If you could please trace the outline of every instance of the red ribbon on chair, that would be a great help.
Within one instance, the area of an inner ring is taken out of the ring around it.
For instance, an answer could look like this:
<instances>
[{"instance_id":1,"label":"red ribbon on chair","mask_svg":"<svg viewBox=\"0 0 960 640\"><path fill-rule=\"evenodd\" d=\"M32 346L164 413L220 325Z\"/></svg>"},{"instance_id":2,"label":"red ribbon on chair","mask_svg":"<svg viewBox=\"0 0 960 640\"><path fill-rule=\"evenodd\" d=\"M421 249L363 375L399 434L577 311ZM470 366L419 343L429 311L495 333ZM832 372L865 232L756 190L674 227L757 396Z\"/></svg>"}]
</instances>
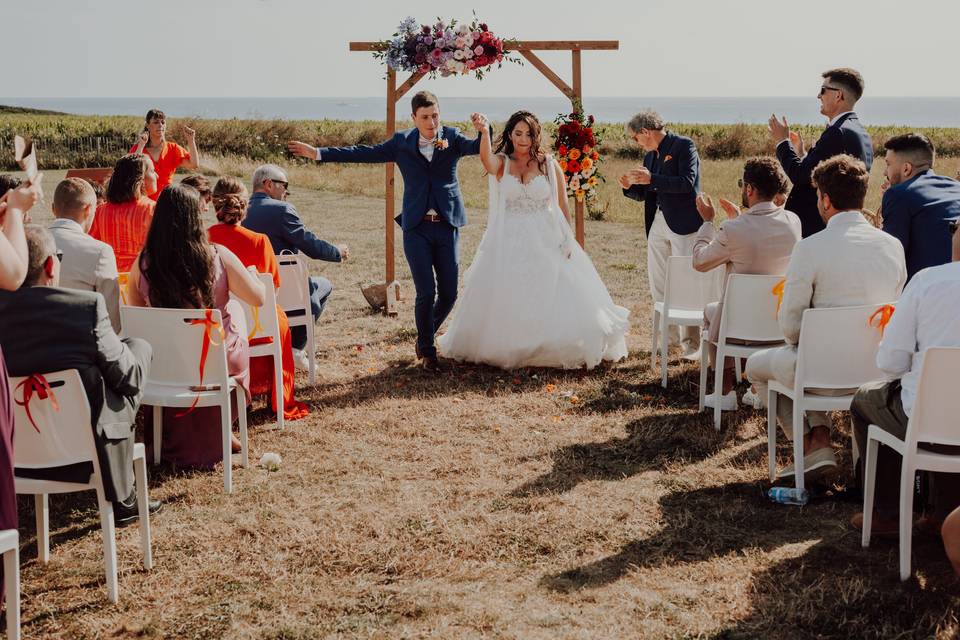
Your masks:
<instances>
[{"instance_id":1,"label":"red ribbon on chair","mask_svg":"<svg viewBox=\"0 0 960 640\"><path fill-rule=\"evenodd\" d=\"M205 319L193 319L188 322L192 325L204 325L204 332L199 363L199 384L202 385L206 362L208 355L210 345L220 346L225 338L223 327L212 318L214 312L210 309L205 309ZM196 407L202 392L198 392L191 406L185 411L176 414L176 417L182 417L192 412ZM214 328L219 332L220 336L221 342L217 343L213 342L211 332Z\"/></svg>"},{"instance_id":2,"label":"red ribbon on chair","mask_svg":"<svg viewBox=\"0 0 960 640\"><path fill-rule=\"evenodd\" d=\"M880 307L872 314L868 320L868 326L879 328L882 335L895 310L894 305L887 304Z\"/></svg>"},{"instance_id":3,"label":"red ribbon on chair","mask_svg":"<svg viewBox=\"0 0 960 640\"><path fill-rule=\"evenodd\" d=\"M785 284L785 279L781 279L773 288L771 292L777 299L777 305L776 309L778 314L781 306L784 294Z\"/></svg>"},{"instance_id":4,"label":"red ribbon on chair","mask_svg":"<svg viewBox=\"0 0 960 640\"><path fill-rule=\"evenodd\" d=\"M17 385L15 392L22 387L23 391L22 401L14 399L18 405L23 406L30 422L34 429L40 434L40 431L31 414L30 407L30 402L35 392L40 399L45 400L49 397L52 407L59 412L60 408L59 404L53 391L45 378L42 374L32 374Z\"/></svg>"}]
</instances>

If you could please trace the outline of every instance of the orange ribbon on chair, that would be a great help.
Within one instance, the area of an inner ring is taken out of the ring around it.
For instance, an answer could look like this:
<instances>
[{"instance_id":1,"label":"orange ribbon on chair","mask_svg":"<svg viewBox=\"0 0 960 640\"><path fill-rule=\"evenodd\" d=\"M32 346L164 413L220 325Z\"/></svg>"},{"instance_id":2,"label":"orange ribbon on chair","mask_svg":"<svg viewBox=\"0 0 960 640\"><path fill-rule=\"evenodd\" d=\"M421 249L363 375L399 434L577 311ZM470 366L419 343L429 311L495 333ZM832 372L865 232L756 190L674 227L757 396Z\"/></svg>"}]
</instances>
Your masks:
<instances>
[{"instance_id":1,"label":"orange ribbon on chair","mask_svg":"<svg viewBox=\"0 0 960 640\"><path fill-rule=\"evenodd\" d=\"M220 346L225 338L223 327L212 318L214 312L210 309L205 309L205 319L191 319L188 324L197 325L204 325L204 332L199 363L199 385L203 385L203 378L210 345ZM176 417L182 417L192 412L196 407L202 392L198 392L191 406L185 411L176 414ZM213 342L211 332L214 328L219 332L221 342L217 343Z\"/></svg>"},{"instance_id":2,"label":"orange ribbon on chair","mask_svg":"<svg viewBox=\"0 0 960 640\"><path fill-rule=\"evenodd\" d=\"M888 304L880 307L872 314L868 320L868 326L878 328L880 329L882 335L896 308L892 305Z\"/></svg>"},{"instance_id":3,"label":"orange ribbon on chair","mask_svg":"<svg viewBox=\"0 0 960 640\"><path fill-rule=\"evenodd\" d=\"M771 292L777 299L777 305L776 309L778 314L781 306L784 294L785 284L785 279L781 279L773 288Z\"/></svg>"},{"instance_id":4,"label":"orange ribbon on chair","mask_svg":"<svg viewBox=\"0 0 960 640\"><path fill-rule=\"evenodd\" d=\"M129 279L129 272L119 272L118 275L118 287L121 300L122 304L127 304L127 299L126 290Z\"/></svg>"},{"instance_id":5,"label":"orange ribbon on chair","mask_svg":"<svg viewBox=\"0 0 960 640\"><path fill-rule=\"evenodd\" d=\"M31 414L30 407L30 402L35 392L40 399L45 400L49 397L52 406L56 411L60 412L60 407L55 395L47 381L42 374L32 374L17 385L15 394L17 389L23 388L23 396L22 401L14 399L18 405L23 406L30 422L34 429L40 434L40 431Z\"/></svg>"}]
</instances>

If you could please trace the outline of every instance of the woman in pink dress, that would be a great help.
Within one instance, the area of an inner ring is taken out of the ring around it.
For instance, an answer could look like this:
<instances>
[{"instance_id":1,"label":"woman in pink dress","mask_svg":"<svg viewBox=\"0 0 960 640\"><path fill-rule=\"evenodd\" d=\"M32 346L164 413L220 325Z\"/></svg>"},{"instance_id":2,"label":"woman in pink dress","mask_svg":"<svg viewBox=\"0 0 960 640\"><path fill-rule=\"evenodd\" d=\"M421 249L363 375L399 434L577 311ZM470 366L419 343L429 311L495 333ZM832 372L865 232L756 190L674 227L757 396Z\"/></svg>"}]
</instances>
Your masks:
<instances>
[{"instance_id":1,"label":"woman in pink dress","mask_svg":"<svg viewBox=\"0 0 960 640\"><path fill-rule=\"evenodd\" d=\"M249 400L249 353L243 312L235 302L230 302L230 293L252 305L261 306L266 298L263 284L225 247L209 243L202 221L203 208L198 193L192 187L170 186L162 193L157 203L152 223L143 248L130 273L126 298L130 305L185 309L211 308L220 310L224 329L228 369L242 387L244 401L239 409L244 411ZM179 409L164 409L162 457L179 466L212 468L223 459L219 407L199 407L178 418ZM234 438L234 450L240 446ZM149 423L146 433L153 433ZM155 358L164 356L155 352Z\"/></svg>"}]
</instances>

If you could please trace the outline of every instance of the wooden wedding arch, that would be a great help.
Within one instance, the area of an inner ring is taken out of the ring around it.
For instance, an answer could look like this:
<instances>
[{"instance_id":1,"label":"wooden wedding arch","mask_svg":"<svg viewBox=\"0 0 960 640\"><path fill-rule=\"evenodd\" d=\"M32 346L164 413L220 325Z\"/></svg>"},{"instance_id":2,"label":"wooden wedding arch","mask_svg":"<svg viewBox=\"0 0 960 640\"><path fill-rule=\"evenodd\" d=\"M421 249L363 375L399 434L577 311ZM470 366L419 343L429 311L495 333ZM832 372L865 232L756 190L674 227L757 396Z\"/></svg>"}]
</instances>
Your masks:
<instances>
[{"instance_id":1,"label":"wooden wedding arch","mask_svg":"<svg viewBox=\"0 0 960 640\"><path fill-rule=\"evenodd\" d=\"M534 41L508 40L503 42L506 50L519 53L565 95L569 98L574 109L582 109L582 86L581 53L586 50L619 50L619 40L582 41L570 40L556 40ZM385 170L385 276L386 292L385 313L392 314L397 313L397 303L400 299L399 288L396 278L394 245L395 241L394 217L395 213L395 163L387 163ZM414 73L398 86L396 72L388 66L386 81L386 124L388 138L396 132L396 103L426 74ZM536 55L534 51L570 51L572 58L572 86L566 82ZM584 246L584 203L578 200L575 204L575 234L579 243ZM370 52L387 50L386 42L349 42L349 51Z\"/></svg>"}]
</instances>

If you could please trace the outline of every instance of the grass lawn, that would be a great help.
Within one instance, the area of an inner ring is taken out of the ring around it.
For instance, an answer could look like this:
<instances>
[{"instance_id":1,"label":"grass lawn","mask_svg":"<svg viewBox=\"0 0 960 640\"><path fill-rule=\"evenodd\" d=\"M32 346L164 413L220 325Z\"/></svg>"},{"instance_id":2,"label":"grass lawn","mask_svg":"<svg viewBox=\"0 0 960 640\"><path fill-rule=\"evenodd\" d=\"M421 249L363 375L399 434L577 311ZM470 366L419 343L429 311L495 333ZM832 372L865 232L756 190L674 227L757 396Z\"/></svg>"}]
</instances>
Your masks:
<instances>
[{"instance_id":1,"label":"grass lawn","mask_svg":"<svg viewBox=\"0 0 960 640\"><path fill-rule=\"evenodd\" d=\"M602 194L610 203L607 222L587 222L587 247L615 300L631 309L630 358L596 371L501 370L463 365L440 379L423 373L413 362L412 286L397 237L398 270L405 300L398 318L371 314L358 285L382 278L383 175L380 167L302 167L292 173L293 200L309 226L331 242L350 244L352 262L313 266L334 283L334 294L317 332L321 380L312 388L301 378L297 396L311 405L312 415L277 432L263 398L255 400L251 417L252 461L268 450L284 456L276 473L256 467L235 470L233 496L222 493L222 474L150 467L150 491L166 505L153 520L155 568L147 574L141 568L136 526L119 530L120 604L108 604L103 584L100 528L93 496L51 496L52 558L46 567L36 561L32 500L20 498L23 625L27 638L256 638L282 640L321 638L910 637L951 636L958 631L958 587L937 538L914 536L916 579L898 583L896 542L878 541L866 550L846 524L859 502L842 491L850 476L849 429L845 415L835 416L843 474L834 494L800 509L766 502L765 416L748 409L725 415L723 431L713 431L711 414L696 414L697 368L672 356L668 391L649 367L649 303L639 206L620 197L611 180ZM462 263L468 265L485 226L485 192L477 161L462 165L471 223L463 232ZM705 163L704 190L731 198L741 162ZM242 162L221 160L220 170L250 172ZM47 204L62 172L47 172ZM621 161L607 166L610 177L627 165ZM50 213L41 206L33 218L43 223ZM952 176L957 161L937 168Z\"/></svg>"}]
</instances>

